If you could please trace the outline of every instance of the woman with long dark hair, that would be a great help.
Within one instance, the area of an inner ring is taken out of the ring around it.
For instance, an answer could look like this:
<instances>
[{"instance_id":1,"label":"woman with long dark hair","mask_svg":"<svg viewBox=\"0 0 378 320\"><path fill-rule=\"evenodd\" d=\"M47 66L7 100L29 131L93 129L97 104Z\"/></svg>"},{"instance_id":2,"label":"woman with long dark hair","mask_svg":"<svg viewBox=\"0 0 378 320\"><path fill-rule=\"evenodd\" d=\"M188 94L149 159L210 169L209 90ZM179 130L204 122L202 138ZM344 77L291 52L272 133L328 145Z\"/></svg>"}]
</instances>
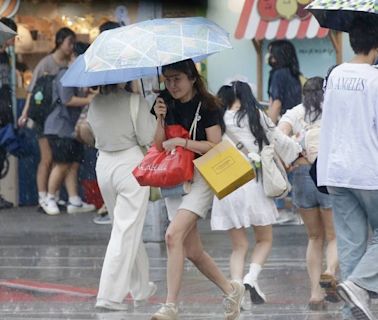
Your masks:
<instances>
[{"instance_id":1,"label":"woman with long dark hair","mask_svg":"<svg viewBox=\"0 0 378 320\"><path fill-rule=\"evenodd\" d=\"M264 264L270 253L272 246L272 224L276 222L278 213L273 200L265 195L259 171L257 177L236 190L221 200L214 198L211 220L212 230L227 230L232 242L232 253L230 259L230 271L232 279L245 285L250 297L246 297L242 306L245 310L250 308L250 302L260 304L266 302L266 297L259 287L258 282L258 277ZM218 95L222 100L224 105L224 120L227 132L236 138L251 153L258 155L261 151L264 145L269 144L268 136L274 132L281 134L266 115L260 110L260 106L253 94L249 85L245 82L235 81L228 86L224 86L219 90ZM252 251L251 260L249 271L244 277L244 267L249 245L247 230L250 226L254 229L255 245ZM276 143L278 148L280 143Z\"/></svg>"},{"instance_id":2,"label":"woman with long dark hair","mask_svg":"<svg viewBox=\"0 0 378 320\"><path fill-rule=\"evenodd\" d=\"M293 166L293 205L297 207L302 218L309 238L306 257L307 268L311 283L311 295L309 301L309 308L315 310L320 309L324 307L324 299L333 302L337 302L335 275L338 265L336 242L330 196L319 192L312 180L309 174L312 160L317 156L316 142L319 138L320 122L322 113L323 93L323 78L319 77L313 77L306 81L303 88L303 103L287 111L282 117L279 124L279 128L287 135L295 135L302 144L304 148L303 156L297 159ZM327 242L326 251L326 269L322 275L323 252L324 242ZM321 286L325 287L326 291L325 297ZM309 143L312 138L313 144Z\"/></svg>"},{"instance_id":3,"label":"woman with long dark hair","mask_svg":"<svg viewBox=\"0 0 378 320\"><path fill-rule=\"evenodd\" d=\"M165 236L168 255L167 270L167 282L168 292L165 304L152 316L151 320L173 320L178 319L177 299L181 286L185 258L189 259L204 275L221 289L224 295L225 320L239 319L241 300L244 294L244 287L236 281L228 281L212 259L204 250L196 222L201 218L205 218L211 206L213 193L196 169L195 171L190 191L186 195L166 198L166 202L170 223ZM221 140L222 134L221 127L220 102L207 91L203 81L197 70L193 61L191 59L164 66L162 71L165 78L166 94L157 98L153 110L158 119L158 123L155 135L154 142L159 149L170 151L179 146L186 148L194 152L197 156L205 153ZM178 138L166 139L164 124L178 124L189 130L193 121L197 121L194 141L194 133L191 139Z\"/></svg>"},{"instance_id":4,"label":"woman with long dark hair","mask_svg":"<svg viewBox=\"0 0 378 320\"><path fill-rule=\"evenodd\" d=\"M273 122L277 123L280 116L293 107L301 103L301 83L300 79L301 73L299 68L299 64L295 48L292 43L286 40L276 40L271 42L268 46L269 57L268 62L272 69L270 71L268 84L269 106L269 115Z\"/></svg>"},{"instance_id":5,"label":"woman with long dark hair","mask_svg":"<svg viewBox=\"0 0 378 320\"><path fill-rule=\"evenodd\" d=\"M25 126L27 122L31 99L33 99L32 94L33 89L38 79L42 76L47 74L52 75L57 75L62 68L67 68L70 61L73 50L74 43L76 38L75 33L70 29L65 27L58 30L55 36L55 47L52 52L52 53L43 58L37 65L33 72L33 76L29 86L25 104L21 115L18 121L18 125L21 127ZM37 186L39 198L39 203L41 207L46 207L47 192L48 186L48 180L52 166L52 155L48 140L44 133L44 123L38 123L34 122L34 128L38 141L40 156L40 160L37 171Z\"/></svg>"}]
</instances>

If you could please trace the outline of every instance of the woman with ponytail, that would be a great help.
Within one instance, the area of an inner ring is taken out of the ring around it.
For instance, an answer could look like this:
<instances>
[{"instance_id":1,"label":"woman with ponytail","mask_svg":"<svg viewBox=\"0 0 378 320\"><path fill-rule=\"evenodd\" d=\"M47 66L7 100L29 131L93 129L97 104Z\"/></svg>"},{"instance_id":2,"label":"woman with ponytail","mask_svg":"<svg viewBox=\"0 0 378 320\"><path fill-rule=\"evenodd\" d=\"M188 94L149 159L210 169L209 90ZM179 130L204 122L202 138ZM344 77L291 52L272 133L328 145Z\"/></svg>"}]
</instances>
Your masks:
<instances>
[{"instance_id":1,"label":"woman with ponytail","mask_svg":"<svg viewBox=\"0 0 378 320\"><path fill-rule=\"evenodd\" d=\"M75 40L75 33L70 29L65 27L58 30L55 36L55 46L52 52L41 60L37 65L33 72L32 80L28 88L28 92L23 111L18 121L18 125L21 127L25 126L28 119L28 115L34 87L39 78L45 75L57 75L61 68L67 68L73 52L73 48ZM52 165L52 154L47 137L43 134L44 128L44 123L38 123L34 122L34 127L38 141L40 156L40 160L37 171L37 186L39 198L39 203L42 207L46 206L47 188L48 181Z\"/></svg>"},{"instance_id":2,"label":"woman with ponytail","mask_svg":"<svg viewBox=\"0 0 378 320\"><path fill-rule=\"evenodd\" d=\"M260 170L257 170L257 177L236 190L221 200L214 198L211 220L212 230L227 230L232 242L232 253L230 259L230 271L232 280L243 283L246 289L246 294L250 296L251 302L255 304L261 304L266 302L266 298L258 285L258 277L262 268L270 253L272 246L272 224L276 222L278 214L276 207L272 198L268 198L264 192ZM249 152L258 155L265 145L269 144L268 137L279 135L283 136L266 115L260 110L260 106L247 83L239 81L235 81L228 86L224 86L217 92L224 105L224 120L226 128L226 134L230 133L242 143ZM255 239L255 245L252 251L249 271L243 278L244 266L249 244L246 230L251 227L253 228ZM245 298L241 308L246 309L250 308L249 296ZM281 139L275 139L275 148L283 148L280 144ZM286 145L291 148L290 144Z\"/></svg>"}]
</instances>

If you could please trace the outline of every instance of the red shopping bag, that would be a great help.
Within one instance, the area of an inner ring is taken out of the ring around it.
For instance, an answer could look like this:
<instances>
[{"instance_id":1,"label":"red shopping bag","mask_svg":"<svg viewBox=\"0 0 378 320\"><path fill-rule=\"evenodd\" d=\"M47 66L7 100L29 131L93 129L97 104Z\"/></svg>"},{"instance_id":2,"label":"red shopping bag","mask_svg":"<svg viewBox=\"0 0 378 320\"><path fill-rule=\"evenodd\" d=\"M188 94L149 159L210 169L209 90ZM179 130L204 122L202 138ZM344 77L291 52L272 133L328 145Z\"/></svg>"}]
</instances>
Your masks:
<instances>
[{"instance_id":1,"label":"red shopping bag","mask_svg":"<svg viewBox=\"0 0 378 320\"><path fill-rule=\"evenodd\" d=\"M182 147L176 147L172 152L164 151L160 151L153 145L148 151L140 164L133 170L133 174L141 186L164 187L172 187L187 181L189 181L193 178L194 170L193 159L194 161L194 154L193 152ZM189 134L187 130L180 125L168 125L165 129L167 139L176 137L189 138Z\"/></svg>"}]
</instances>

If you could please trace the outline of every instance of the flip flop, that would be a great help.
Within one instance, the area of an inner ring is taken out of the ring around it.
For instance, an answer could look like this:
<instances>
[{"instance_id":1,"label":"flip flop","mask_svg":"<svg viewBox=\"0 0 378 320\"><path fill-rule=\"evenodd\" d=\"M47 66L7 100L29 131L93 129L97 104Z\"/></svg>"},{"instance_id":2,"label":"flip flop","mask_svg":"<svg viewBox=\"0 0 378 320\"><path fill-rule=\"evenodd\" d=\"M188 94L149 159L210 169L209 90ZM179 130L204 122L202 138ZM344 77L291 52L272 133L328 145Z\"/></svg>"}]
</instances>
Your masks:
<instances>
[{"instance_id":1,"label":"flip flop","mask_svg":"<svg viewBox=\"0 0 378 320\"><path fill-rule=\"evenodd\" d=\"M334 276L333 276L329 274L321 274L319 285L325 290L326 297L325 295L325 300L329 302L334 303L341 302L336 290L337 282L337 281Z\"/></svg>"}]
</instances>

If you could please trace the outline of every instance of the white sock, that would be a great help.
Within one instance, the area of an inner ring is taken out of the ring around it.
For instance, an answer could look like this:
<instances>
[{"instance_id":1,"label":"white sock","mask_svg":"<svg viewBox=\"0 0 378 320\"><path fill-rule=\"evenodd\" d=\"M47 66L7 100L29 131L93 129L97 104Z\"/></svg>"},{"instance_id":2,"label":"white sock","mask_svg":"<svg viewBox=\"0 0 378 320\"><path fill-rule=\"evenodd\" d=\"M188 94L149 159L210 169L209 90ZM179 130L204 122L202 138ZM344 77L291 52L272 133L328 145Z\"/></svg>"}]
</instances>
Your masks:
<instances>
[{"instance_id":1,"label":"white sock","mask_svg":"<svg viewBox=\"0 0 378 320\"><path fill-rule=\"evenodd\" d=\"M53 194L47 193L47 199L50 200L54 200L55 202L55 195Z\"/></svg>"},{"instance_id":2,"label":"white sock","mask_svg":"<svg viewBox=\"0 0 378 320\"><path fill-rule=\"evenodd\" d=\"M254 281L257 280L258 277L262 269L261 265L255 263L251 263L250 265L249 272L249 278Z\"/></svg>"},{"instance_id":3,"label":"white sock","mask_svg":"<svg viewBox=\"0 0 378 320\"><path fill-rule=\"evenodd\" d=\"M42 192L38 192L39 199L43 199L46 198L47 194L47 192L43 191Z\"/></svg>"},{"instance_id":4,"label":"white sock","mask_svg":"<svg viewBox=\"0 0 378 320\"><path fill-rule=\"evenodd\" d=\"M47 198L47 202L48 204L51 203L55 203L56 205L55 195L53 194L47 193L46 200Z\"/></svg>"},{"instance_id":5,"label":"white sock","mask_svg":"<svg viewBox=\"0 0 378 320\"><path fill-rule=\"evenodd\" d=\"M78 196L71 196L73 197L69 197L69 203L71 203L73 205L77 206L81 206L82 204L82 199Z\"/></svg>"}]
</instances>

